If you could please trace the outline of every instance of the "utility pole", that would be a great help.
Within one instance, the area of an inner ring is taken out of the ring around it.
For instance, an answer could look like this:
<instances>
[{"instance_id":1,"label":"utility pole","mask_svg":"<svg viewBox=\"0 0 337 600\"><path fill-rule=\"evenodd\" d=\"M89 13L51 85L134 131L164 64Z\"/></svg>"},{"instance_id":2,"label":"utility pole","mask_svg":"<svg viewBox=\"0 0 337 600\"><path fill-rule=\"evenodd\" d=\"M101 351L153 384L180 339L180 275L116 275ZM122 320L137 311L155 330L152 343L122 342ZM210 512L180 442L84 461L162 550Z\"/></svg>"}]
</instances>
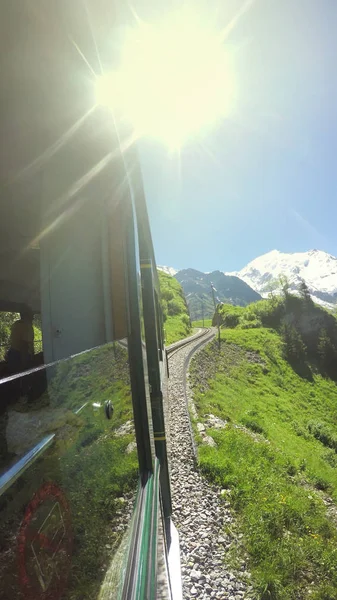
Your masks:
<instances>
[{"instance_id":1,"label":"utility pole","mask_svg":"<svg viewBox=\"0 0 337 600\"><path fill-rule=\"evenodd\" d=\"M216 319L218 330L218 340L219 352L220 350L221 345L220 330L220 316L216 302L215 295L216 290L214 287L212 281L211 283L211 287L213 300Z\"/></svg>"},{"instance_id":2,"label":"utility pole","mask_svg":"<svg viewBox=\"0 0 337 600\"><path fill-rule=\"evenodd\" d=\"M202 326L204 329L204 303L202 298L201 300L201 304L202 320L202 324L203 322Z\"/></svg>"}]
</instances>

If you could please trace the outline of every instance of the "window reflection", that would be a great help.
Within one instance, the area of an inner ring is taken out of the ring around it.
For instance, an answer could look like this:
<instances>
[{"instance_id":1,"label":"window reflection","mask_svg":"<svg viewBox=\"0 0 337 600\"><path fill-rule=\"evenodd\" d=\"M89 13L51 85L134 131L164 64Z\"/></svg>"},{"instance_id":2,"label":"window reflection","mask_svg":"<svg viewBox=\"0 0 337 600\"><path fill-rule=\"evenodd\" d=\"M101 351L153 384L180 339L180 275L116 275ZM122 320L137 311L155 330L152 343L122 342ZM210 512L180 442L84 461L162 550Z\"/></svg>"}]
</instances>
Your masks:
<instances>
[{"instance_id":1,"label":"window reflection","mask_svg":"<svg viewBox=\"0 0 337 600\"><path fill-rule=\"evenodd\" d=\"M41 349L41 329L34 322L34 316L31 309L24 306L19 313L0 312L1 340L0 387L0 466L4 466L15 457L15 453L8 448L7 437L7 430L9 418L8 410L13 406L19 407L35 405L37 400L43 395L47 388L46 372L38 368L30 377L17 377L21 372L34 369L43 364L43 353Z\"/></svg>"},{"instance_id":2,"label":"window reflection","mask_svg":"<svg viewBox=\"0 0 337 600\"><path fill-rule=\"evenodd\" d=\"M102 346L52 365L45 370L47 386L40 396L33 399L20 397L8 406L6 434L8 451L16 457L7 466L6 471L52 433L53 439L39 459L28 464L21 476L2 495L0 501L1 520L0 531L0 572L1 588L8 590L7 598L42 598L45 589L50 593L64 585L66 598L73 600L97 597L106 571L126 529L130 510L130 498L134 498L137 484L138 468L132 413L127 346L126 340ZM32 387L33 372L13 381L18 388ZM104 403L111 400L113 408L112 418L107 420Z\"/></svg>"},{"instance_id":3,"label":"window reflection","mask_svg":"<svg viewBox=\"0 0 337 600\"><path fill-rule=\"evenodd\" d=\"M0 594L3 600L59 598L77 600L98 598L107 570L115 583L120 581L120 570L112 577L111 565L116 564L113 559L127 527L138 483L138 463L133 418L128 355L128 312L122 207L112 210L110 228L104 223L105 199L95 196L95 202L85 201L38 243L32 245L26 241L34 238L32 222L37 230L46 222L50 197L34 204L34 213L24 215L8 206L0 206L0 217L6 218L16 243L15 253L9 256L0 240ZM106 402L114 408L107 419Z\"/></svg>"}]
</instances>

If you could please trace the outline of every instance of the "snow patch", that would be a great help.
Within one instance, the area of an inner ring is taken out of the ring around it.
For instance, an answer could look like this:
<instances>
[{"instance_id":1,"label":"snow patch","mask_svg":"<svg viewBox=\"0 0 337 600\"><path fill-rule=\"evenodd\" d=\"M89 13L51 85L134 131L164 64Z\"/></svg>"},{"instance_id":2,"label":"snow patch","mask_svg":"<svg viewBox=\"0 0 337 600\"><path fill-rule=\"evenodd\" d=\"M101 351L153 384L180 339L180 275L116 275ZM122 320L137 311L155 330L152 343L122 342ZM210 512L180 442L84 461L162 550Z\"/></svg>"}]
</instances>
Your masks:
<instances>
[{"instance_id":1,"label":"snow patch","mask_svg":"<svg viewBox=\"0 0 337 600\"><path fill-rule=\"evenodd\" d=\"M178 271L172 267L165 266L161 266L157 265L158 270L159 270L169 275L174 276Z\"/></svg>"}]
</instances>

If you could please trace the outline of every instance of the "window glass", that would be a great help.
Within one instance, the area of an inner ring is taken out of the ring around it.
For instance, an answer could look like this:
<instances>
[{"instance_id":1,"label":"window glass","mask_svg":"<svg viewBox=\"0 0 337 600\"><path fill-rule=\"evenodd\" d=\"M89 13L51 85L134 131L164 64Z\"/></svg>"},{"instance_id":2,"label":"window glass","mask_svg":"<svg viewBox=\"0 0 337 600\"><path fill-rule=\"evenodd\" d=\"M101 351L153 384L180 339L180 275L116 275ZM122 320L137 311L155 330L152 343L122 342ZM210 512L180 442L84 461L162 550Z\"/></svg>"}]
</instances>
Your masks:
<instances>
[{"instance_id":1,"label":"window glass","mask_svg":"<svg viewBox=\"0 0 337 600\"><path fill-rule=\"evenodd\" d=\"M97 348L12 380L1 380L0 389L2 402L1 429L2 466L0 508L0 586L6 593L5 598L45 598L45 593L58 594L64 586L66 599L97 598L106 572L110 568L129 521L138 478L138 464L134 434L126 340ZM36 460L33 453L40 454Z\"/></svg>"},{"instance_id":2,"label":"window glass","mask_svg":"<svg viewBox=\"0 0 337 600\"><path fill-rule=\"evenodd\" d=\"M40 229L48 211L45 198L24 214L25 220L15 204L0 212L11 234L13 253L8 255L4 240L0 240L0 578L1 598L42 600L51 599L79 600L101 598L108 592L114 594L122 583L128 543L128 530L138 486L138 461L134 428L128 354L128 310L127 267L122 243L118 252L107 250L113 232L104 226L105 203L96 195L94 199L79 203L72 213L34 244L27 243L27 234L33 239L33 226ZM118 304L114 304L114 290L118 290ZM120 219L119 211L114 211L114 220Z\"/></svg>"},{"instance_id":3,"label":"window glass","mask_svg":"<svg viewBox=\"0 0 337 600\"><path fill-rule=\"evenodd\" d=\"M157 580L156 597L165 600L171 600L172 597L170 591L169 584L168 571L167 556L165 539L164 534L164 523L163 516L159 514L158 529L158 555L157 576Z\"/></svg>"}]
</instances>

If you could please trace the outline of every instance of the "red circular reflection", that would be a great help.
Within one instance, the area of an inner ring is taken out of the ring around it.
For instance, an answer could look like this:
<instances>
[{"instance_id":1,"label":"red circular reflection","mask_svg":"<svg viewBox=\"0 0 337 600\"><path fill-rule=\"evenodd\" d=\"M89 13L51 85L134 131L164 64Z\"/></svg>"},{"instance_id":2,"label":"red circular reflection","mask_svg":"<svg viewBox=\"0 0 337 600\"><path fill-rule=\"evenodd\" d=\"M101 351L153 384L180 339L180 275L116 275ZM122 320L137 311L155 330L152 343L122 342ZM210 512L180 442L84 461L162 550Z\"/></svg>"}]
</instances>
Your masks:
<instances>
[{"instance_id":1,"label":"red circular reflection","mask_svg":"<svg viewBox=\"0 0 337 600\"><path fill-rule=\"evenodd\" d=\"M71 563L72 546L73 540L70 513L68 502L62 490L53 483L45 483L35 494L27 508L19 530L18 541L19 578L24 597L28 600L59 600L62 596L66 586Z\"/></svg>"}]
</instances>

